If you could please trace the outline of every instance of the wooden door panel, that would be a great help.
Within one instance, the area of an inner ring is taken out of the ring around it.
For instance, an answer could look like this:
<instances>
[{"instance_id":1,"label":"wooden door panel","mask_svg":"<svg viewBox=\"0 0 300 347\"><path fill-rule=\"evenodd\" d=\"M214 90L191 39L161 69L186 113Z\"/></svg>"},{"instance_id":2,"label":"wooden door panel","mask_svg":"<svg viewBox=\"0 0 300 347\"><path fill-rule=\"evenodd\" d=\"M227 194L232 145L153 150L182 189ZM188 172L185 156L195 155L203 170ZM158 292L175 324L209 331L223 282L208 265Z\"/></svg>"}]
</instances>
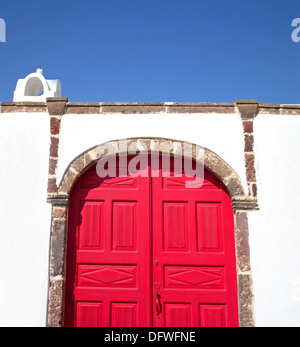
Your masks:
<instances>
[{"instance_id":1,"label":"wooden door panel","mask_svg":"<svg viewBox=\"0 0 300 347\"><path fill-rule=\"evenodd\" d=\"M66 317L65 326L84 326L88 324L102 326L148 326L152 325L151 298L151 276L150 246L151 242L150 227L150 174L146 180L141 177L120 177L104 180L98 177L95 166L78 180L71 197L70 208L67 274Z\"/></svg>"},{"instance_id":2,"label":"wooden door panel","mask_svg":"<svg viewBox=\"0 0 300 347\"><path fill-rule=\"evenodd\" d=\"M176 289L178 290L193 289L197 290L202 289L212 289L210 290L224 289L225 285L224 280L224 268L220 267L204 267L188 266L184 267L170 266L165 266L164 271L165 269L164 279L165 277L165 288Z\"/></svg>"},{"instance_id":3,"label":"wooden door panel","mask_svg":"<svg viewBox=\"0 0 300 347\"><path fill-rule=\"evenodd\" d=\"M136 303L112 303L111 312L112 312L111 316L112 318L111 326L114 327L137 327L139 319L138 318L138 304Z\"/></svg>"},{"instance_id":4,"label":"wooden door panel","mask_svg":"<svg viewBox=\"0 0 300 347\"><path fill-rule=\"evenodd\" d=\"M171 251L174 252L188 252L190 249L190 243L188 229L188 215L187 217L188 209L188 204L184 202L167 202L163 204L164 226L164 235L163 239L164 243L164 251L167 252Z\"/></svg>"},{"instance_id":5,"label":"wooden door panel","mask_svg":"<svg viewBox=\"0 0 300 347\"><path fill-rule=\"evenodd\" d=\"M238 326L237 293L234 232L232 211L230 198L221 182L206 170L202 187L192 188L187 188L187 183L192 179L185 176L179 178L175 176L171 165L170 172L163 172L160 168L160 174L152 178L152 184L153 204L152 208L153 218L153 258L154 262L153 277L153 293L159 293L158 299L162 308L161 313L153 315L153 325L158 327L169 326L213 326ZM157 296L154 295L153 311L157 310Z\"/></svg>"},{"instance_id":6,"label":"wooden door panel","mask_svg":"<svg viewBox=\"0 0 300 347\"><path fill-rule=\"evenodd\" d=\"M85 327L98 327L103 325L102 322L102 315L103 317L102 308L102 303L100 302L77 302L76 311L76 326Z\"/></svg>"},{"instance_id":7,"label":"wooden door panel","mask_svg":"<svg viewBox=\"0 0 300 347\"><path fill-rule=\"evenodd\" d=\"M99 250L103 250L104 226L104 214L103 216L104 208L104 201L80 201L81 209L81 215L82 221L79 228L79 250L92 250L90 249Z\"/></svg>"},{"instance_id":8,"label":"wooden door panel","mask_svg":"<svg viewBox=\"0 0 300 347\"><path fill-rule=\"evenodd\" d=\"M212 252L210 251L219 252L223 252L223 238L221 214L221 209L222 207L220 203L210 203L196 202L196 222L197 240L198 252Z\"/></svg>"},{"instance_id":9,"label":"wooden door panel","mask_svg":"<svg viewBox=\"0 0 300 347\"><path fill-rule=\"evenodd\" d=\"M105 288L123 288L121 287L130 288L137 288L137 266L126 266L96 265L79 265L77 278L78 278L77 286L80 288L88 287Z\"/></svg>"},{"instance_id":10,"label":"wooden door panel","mask_svg":"<svg viewBox=\"0 0 300 347\"><path fill-rule=\"evenodd\" d=\"M137 224L138 218L137 213L137 209L138 201L124 201L120 202L113 202L112 210L113 216L112 215L113 223L112 227L113 231L113 245L112 249L115 251L124 251L128 252L137 251L137 228L138 228Z\"/></svg>"},{"instance_id":11,"label":"wooden door panel","mask_svg":"<svg viewBox=\"0 0 300 347\"><path fill-rule=\"evenodd\" d=\"M209 328L214 327L218 328L222 328L227 326L227 309L226 305L201 305L200 308L200 321L201 327Z\"/></svg>"},{"instance_id":12,"label":"wooden door panel","mask_svg":"<svg viewBox=\"0 0 300 347\"><path fill-rule=\"evenodd\" d=\"M164 325L167 327L191 327L192 318L191 315L191 309L192 309L190 304L173 304L169 303L171 304L165 304L165 320Z\"/></svg>"}]
</instances>

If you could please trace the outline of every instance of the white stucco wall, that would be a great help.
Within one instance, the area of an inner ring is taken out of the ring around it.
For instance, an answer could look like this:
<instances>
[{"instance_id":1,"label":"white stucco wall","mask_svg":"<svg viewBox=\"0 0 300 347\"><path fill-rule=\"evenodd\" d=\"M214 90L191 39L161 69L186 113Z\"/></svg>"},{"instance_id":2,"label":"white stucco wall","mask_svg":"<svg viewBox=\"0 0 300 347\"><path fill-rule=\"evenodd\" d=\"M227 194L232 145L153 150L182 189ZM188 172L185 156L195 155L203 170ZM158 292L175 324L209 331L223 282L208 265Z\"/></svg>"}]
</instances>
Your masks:
<instances>
[{"instance_id":1,"label":"white stucco wall","mask_svg":"<svg viewBox=\"0 0 300 347\"><path fill-rule=\"evenodd\" d=\"M58 182L59 184L67 167L74 158L91 147L114 140L121 139L141 137L156 137L188 142L203 146L215 152L233 168L240 177L246 189L247 185L246 182L244 158L244 142L242 124L239 114L134 114L130 115L118 114L111 114L107 115L65 115L62 120L61 129L61 135L59 151L58 176Z\"/></svg>"},{"instance_id":2,"label":"white stucco wall","mask_svg":"<svg viewBox=\"0 0 300 347\"><path fill-rule=\"evenodd\" d=\"M0 114L0 218L1 222L0 237L0 326L45 326L48 284L48 271L51 205L46 204L49 151L49 115L40 113ZM300 318L300 219L299 214L300 178L300 156L298 152L300 145L300 116L259 115L254 121L256 165L258 184L258 194L260 211L249 213L249 225L251 256L251 263L253 272L255 303L255 317L257 326L299 326ZM215 152L237 172L246 188L243 129L239 115L201 114L168 114L134 115L115 114L111 115L63 115L59 152L58 181L60 181L66 168L75 157L95 145L118 139L137 137L159 137L190 142L203 146Z\"/></svg>"},{"instance_id":3,"label":"white stucco wall","mask_svg":"<svg viewBox=\"0 0 300 347\"><path fill-rule=\"evenodd\" d=\"M267 327L300 326L300 205L299 201L300 197L300 116L259 115L254 122L256 165L258 184L258 195L260 211L249 214L251 261L253 273L255 301L255 315L257 326Z\"/></svg>"},{"instance_id":4,"label":"white stucco wall","mask_svg":"<svg viewBox=\"0 0 300 347\"><path fill-rule=\"evenodd\" d=\"M16 114L0 114L0 121L0 217L1 224L0 231L0 327L11 326L15 327L24 326L45 326L48 284L48 267L51 209L50 205L46 204L47 194L47 184L49 153L49 115L40 113L21 113Z\"/></svg>"}]
</instances>

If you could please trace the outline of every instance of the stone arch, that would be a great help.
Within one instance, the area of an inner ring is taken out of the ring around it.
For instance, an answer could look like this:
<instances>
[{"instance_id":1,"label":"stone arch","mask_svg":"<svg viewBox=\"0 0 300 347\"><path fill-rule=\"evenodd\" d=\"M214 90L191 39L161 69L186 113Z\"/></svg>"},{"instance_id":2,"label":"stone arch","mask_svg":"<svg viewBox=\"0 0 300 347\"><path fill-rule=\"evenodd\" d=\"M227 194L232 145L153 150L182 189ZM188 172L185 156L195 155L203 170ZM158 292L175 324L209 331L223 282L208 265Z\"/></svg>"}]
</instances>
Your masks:
<instances>
[{"instance_id":1,"label":"stone arch","mask_svg":"<svg viewBox=\"0 0 300 347\"><path fill-rule=\"evenodd\" d=\"M58 189L58 195L67 197L78 178L88 169L96 163L100 159L107 155L121 155L127 152L128 148L136 152L145 153L156 152L162 154L171 152L172 155L183 155L183 148L184 142L166 139L138 138L134 139L118 140L102 144L89 149L73 160L66 170L60 183ZM246 194L240 178L234 170L222 159L215 153L208 149L195 144L189 144L189 151L184 155L196 161L200 161L203 165L224 183L230 195L234 205L244 205L244 209L256 209L257 205L257 201Z\"/></svg>"},{"instance_id":2,"label":"stone arch","mask_svg":"<svg viewBox=\"0 0 300 347\"><path fill-rule=\"evenodd\" d=\"M64 310L64 289L65 261L69 196L78 178L102 158L111 155L120 155L128 153L128 148L135 153L145 153L182 155L183 142L166 139L144 138L135 138L123 140L116 140L93 147L81 154L72 161L66 170L58 187L58 193L50 196L48 200L53 205L52 214L52 227L50 251L50 271L48 313L47 321L49 326L55 327L62 326ZM254 327L252 280L250 261L250 253L248 235L248 219L247 212L258 208L256 199L246 194L241 180L235 171L222 159L215 153L210 150L194 144L189 144L189 150L183 154L193 160L199 161L210 171L224 183L231 198L235 222L235 234L238 287L240 327Z\"/></svg>"}]
</instances>

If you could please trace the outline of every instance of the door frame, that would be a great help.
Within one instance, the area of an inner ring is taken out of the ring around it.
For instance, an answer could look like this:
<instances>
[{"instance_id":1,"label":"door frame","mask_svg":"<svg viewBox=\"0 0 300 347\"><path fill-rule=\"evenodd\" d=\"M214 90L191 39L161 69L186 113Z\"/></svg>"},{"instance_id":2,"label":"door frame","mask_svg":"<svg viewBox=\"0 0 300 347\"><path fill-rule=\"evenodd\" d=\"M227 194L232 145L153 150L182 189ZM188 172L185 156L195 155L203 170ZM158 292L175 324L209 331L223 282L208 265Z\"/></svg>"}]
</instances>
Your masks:
<instances>
[{"instance_id":1,"label":"door frame","mask_svg":"<svg viewBox=\"0 0 300 347\"><path fill-rule=\"evenodd\" d=\"M58 189L58 193L49 195L48 201L52 206L49 265L49 281L47 311L47 327L62 327L64 320L64 307L67 241L68 225L68 213L69 197L76 180L103 157L114 155L132 155L134 151L138 154L160 154L183 155L183 142L165 139L141 138L128 139L112 141L92 148L81 154L72 161L66 170ZM190 151L184 153L186 158L199 162L224 183L231 198L234 215L236 262L239 306L239 319L240 327L255 327L254 315L252 275L250 261L250 255L248 221L248 212L258 210L257 199L245 193L242 182L234 170L214 152L195 144L190 144Z\"/></svg>"}]
</instances>

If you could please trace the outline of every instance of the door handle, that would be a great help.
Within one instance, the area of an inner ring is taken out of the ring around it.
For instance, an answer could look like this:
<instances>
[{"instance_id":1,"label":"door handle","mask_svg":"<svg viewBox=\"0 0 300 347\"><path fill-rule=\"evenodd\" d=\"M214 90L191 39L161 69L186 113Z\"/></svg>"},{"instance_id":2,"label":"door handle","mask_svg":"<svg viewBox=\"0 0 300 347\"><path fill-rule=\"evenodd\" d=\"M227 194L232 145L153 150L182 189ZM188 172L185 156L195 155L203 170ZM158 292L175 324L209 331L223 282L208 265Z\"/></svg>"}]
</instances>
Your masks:
<instances>
[{"instance_id":1,"label":"door handle","mask_svg":"<svg viewBox=\"0 0 300 347\"><path fill-rule=\"evenodd\" d=\"M159 318L159 317L162 312L162 306L161 302L160 298L161 300L161 295L158 293L154 294L156 295L156 308L157 318Z\"/></svg>"},{"instance_id":2,"label":"door handle","mask_svg":"<svg viewBox=\"0 0 300 347\"><path fill-rule=\"evenodd\" d=\"M160 292L161 284L159 283L155 283L155 288L156 304L156 312L158 320L159 318L159 317L162 312L161 296Z\"/></svg>"}]
</instances>

